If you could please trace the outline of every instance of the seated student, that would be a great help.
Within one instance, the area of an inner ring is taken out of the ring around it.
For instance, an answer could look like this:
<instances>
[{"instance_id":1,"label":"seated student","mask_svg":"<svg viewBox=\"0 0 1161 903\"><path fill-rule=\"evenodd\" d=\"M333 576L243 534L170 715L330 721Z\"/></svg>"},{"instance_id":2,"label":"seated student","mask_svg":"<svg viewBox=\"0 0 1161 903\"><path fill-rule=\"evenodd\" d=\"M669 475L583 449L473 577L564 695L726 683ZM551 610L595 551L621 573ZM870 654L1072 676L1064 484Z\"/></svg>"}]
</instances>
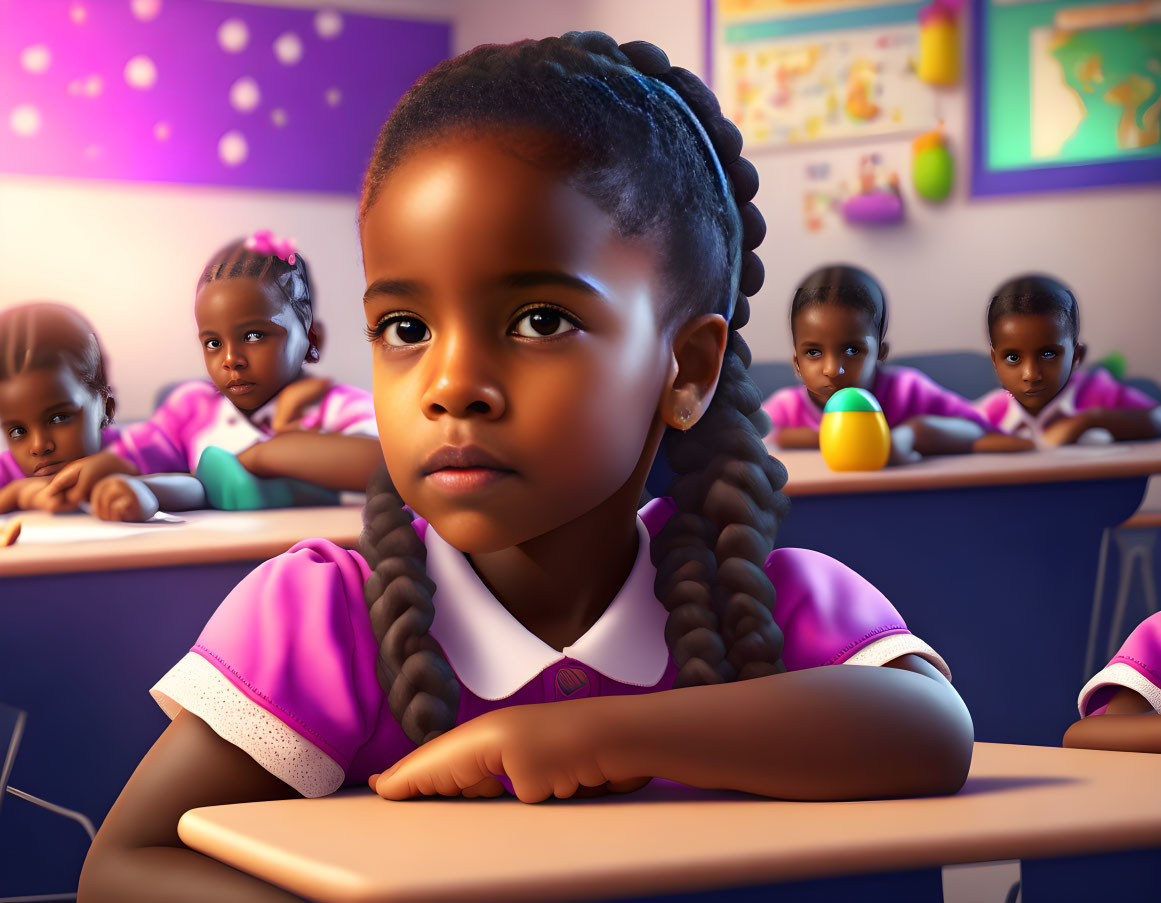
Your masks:
<instances>
[{"instance_id":1,"label":"seated student","mask_svg":"<svg viewBox=\"0 0 1161 903\"><path fill-rule=\"evenodd\" d=\"M796 289L790 312L794 370L804 385L780 389L762 405L772 419L774 440L783 448L817 448L819 426L826 402L839 388L858 387L871 391L879 402L891 431L892 462L899 463L927 454L1020 450L1025 446L995 432L968 402L914 368L887 366L887 307L883 290L873 277L855 266L833 265L814 270Z\"/></svg>"},{"instance_id":2,"label":"seated student","mask_svg":"<svg viewBox=\"0 0 1161 903\"><path fill-rule=\"evenodd\" d=\"M8 449L0 455L0 513L20 509L68 510L77 506L47 491L54 476L70 465L108 448L115 452L120 449L118 430L111 425L116 406L108 379L102 348L92 326L76 311L62 304L39 302L16 306L0 313L0 419ZM107 479L97 483L92 496L93 514L108 519L147 519L162 505L169 508L199 507L204 501L201 484L187 474L174 477Z\"/></svg>"},{"instance_id":3,"label":"seated student","mask_svg":"<svg viewBox=\"0 0 1161 903\"><path fill-rule=\"evenodd\" d=\"M1063 746L1161 753L1161 613L1155 613L1138 625L1106 667L1089 680L1080 693L1078 704L1081 719L1072 725L1064 735Z\"/></svg>"},{"instance_id":4,"label":"seated student","mask_svg":"<svg viewBox=\"0 0 1161 903\"><path fill-rule=\"evenodd\" d=\"M205 450L212 446L234 455L245 470L257 477L285 477L333 490L362 490L381 457L370 393L326 380L303 379L303 365L320 360L321 331L314 318L307 263L288 240L276 239L266 230L228 244L211 258L199 279L194 311L209 381L192 380L174 389L149 420L123 430L118 446L60 471L49 490L73 502L86 500L98 480L115 473L196 473Z\"/></svg>"},{"instance_id":5,"label":"seated student","mask_svg":"<svg viewBox=\"0 0 1161 903\"><path fill-rule=\"evenodd\" d=\"M1078 304L1074 294L1058 280L1042 275L1026 275L1011 280L1000 287L988 305L987 320L991 357L1002 387L978 400L977 409L993 427L1042 447L1075 443L1150 438L1161 434L1161 406L1142 392L1121 384L1103 368L1080 371L1087 347L1079 341Z\"/></svg>"}]
</instances>

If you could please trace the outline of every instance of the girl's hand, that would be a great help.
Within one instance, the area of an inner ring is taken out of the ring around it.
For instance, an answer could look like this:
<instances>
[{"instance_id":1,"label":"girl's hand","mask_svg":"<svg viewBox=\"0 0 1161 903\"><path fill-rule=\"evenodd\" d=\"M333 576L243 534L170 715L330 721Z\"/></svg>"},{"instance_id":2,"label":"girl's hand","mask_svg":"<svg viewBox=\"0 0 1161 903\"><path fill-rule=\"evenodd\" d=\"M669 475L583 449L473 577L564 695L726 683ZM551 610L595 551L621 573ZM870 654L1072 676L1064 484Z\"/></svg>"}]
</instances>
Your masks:
<instances>
[{"instance_id":1,"label":"girl's hand","mask_svg":"<svg viewBox=\"0 0 1161 903\"><path fill-rule=\"evenodd\" d=\"M419 796L498 796L502 789L495 775L506 775L517 797L524 802L537 802L553 797L591 796L601 792L626 792L643 786L649 778L627 778L606 773L600 760L603 747L596 718L599 709L585 700L516 706L490 712L463 724L412 752L385 772L370 776L369 785L384 799L403 800Z\"/></svg>"},{"instance_id":2,"label":"girl's hand","mask_svg":"<svg viewBox=\"0 0 1161 903\"><path fill-rule=\"evenodd\" d=\"M276 433L299 428L299 423L306 409L323 398L332 386L332 380L322 377L311 377L298 380L286 386L279 393L271 423L272 427Z\"/></svg>"},{"instance_id":3,"label":"girl's hand","mask_svg":"<svg viewBox=\"0 0 1161 903\"><path fill-rule=\"evenodd\" d=\"M26 477L14 481L0 489L0 513L5 513L15 510L27 510L37 507L35 503L36 497L49 485L50 477Z\"/></svg>"},{"instance_id":4,"label":"girl's hand","mask_svg":"<svg viewBox=\"0 0 1161 903\"><path fill-rule=\"evenodd\" d=\"M130 476L118 474L106 477L96 484L91 494L90 501L92 513L100 519L112 521L143 522L152 517L159 508L157 498L141 480Z\"/></svg>"},{"instance_id":5,"label":"girl's hand","mask_svg":"<svg viewBox=\"0 0 1161 903\"><path fill-rule=\"evenodd\" d=\"M905 464L919 462L923 456L915 450L915 430L910 424L901 424L890 431L890 439L891 443L888 464L893 465Z\"/></svg>"},{"instance_id":6,"label":"girl's hand","mask_svg":"<svg viewBox=\"0 0 1161 903\"><path fill-rule=\"evenodd\" d=\"M102 452L70 462L51 478L51 483L45 492L47 499L54 507L45 509L55 511L74 510L79 503L89 500L92 490L100 480L113 474L137 475L137 469L127 461L117 455L107 451Z\"/></svg>"},{"instance_id":7,"label":"girl's hand","mask_svg":"<svg viewBox=\"0 0 1161 903\"><path fill-rule=\"evenodd\" d=\"M1044 444L1052 447L1075 443L1083 434L1096 425L1092 412L1086 412L1058 420L1044 430L1042 436Z\"/></svg>"}]
</instances>

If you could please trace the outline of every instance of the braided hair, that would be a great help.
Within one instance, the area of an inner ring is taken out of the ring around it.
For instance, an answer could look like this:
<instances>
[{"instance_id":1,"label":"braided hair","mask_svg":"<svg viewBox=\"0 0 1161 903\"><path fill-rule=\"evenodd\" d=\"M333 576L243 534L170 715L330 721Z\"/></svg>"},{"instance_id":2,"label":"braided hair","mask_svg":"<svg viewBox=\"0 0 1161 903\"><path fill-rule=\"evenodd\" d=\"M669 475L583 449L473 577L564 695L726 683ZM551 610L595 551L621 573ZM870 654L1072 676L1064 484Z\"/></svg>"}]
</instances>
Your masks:
<instances>
[{"instance_id":1,"label":"braided hair","mask_svg":"<svg viewBox=\"0 0 1161 903\"><path fill-rule=\"evenodd\" d=\"M860 268L850 265L841 264L823 266L811 272L796 289L791 306L790 319L792 331L796 315L805 308L819 304L838 304L864 313L877 330L880 345L885 338L887 327L887 305L883 289L875 278Z\"/></svg>"},{"instance_id":2,"label":"braided hair","mask_svg":"<svg viewBox=\"0 0 1161 903\"><path fill-rule=\"evenodd\" d=\"M291 264L279 257L246 247L247 238L233 241L217 251L206 264L198 281L198 291L204 285L222 279L246 277L273 284L277 286L305 329L309 331L313 321L312 289L307 264L300 252L294 252L295 263Z\"/></svg>"},{"instance_id":3,"label":"braided hair","mask_svg":"<svg viewBox=\"0 0 1161 903\"><path fill-rule=\"evenodd\" d=\"M1074 294L1065 284L1050 276L1032 274L1013 278L999 287L990 302L987 311L987 326L990 342L995 326L1002 317L1013 314L1020 315L1043 315L1057 317L1061 324L1070 331L1073 343L1079 339L1079 319L1078 304Z\"/></svg>"},{"instance_id":4,"label":"braided hair","mask_svg":"<svg viewBox=\"0 0 1161 903\"><path fill-rule=\"evenodd\" d=\"M32 369L52 369L63 363L69 367L80 382L105 402L113 395L105 367L103 350L92 326L80 313L65 305L53 302L35 302L12 307L0 313L0 382Z\"/></svg>"},{"instance_id":5,"label":"braided hair","mask_svg":"<svg viewBox=\"0 0 1161 903\"><path fill-rule=\"evenodd\" d=\"M463 130L494 131L514 154L533 165L550 168L609 215L622 236L646 235L659 241L667 298L661 321L672 329L696 315L716 312L729 320L729 334L717 390L702 419L687 431L668 430L662 442L674 475L668 491L678 509L651 543L656 595L669 612L664 635L678 668L676 687L752 678L782 671L782 633L773 620L774 590L762 569L789 501L782 492L786 470L766 452L761 439L771 425L747 371L752 356L739 331L749 318L748 300L762 285L765 270L754 251L765 235L765 222L751 200L759 187L756 168L741 156L742 138L707 87L690 71L671 66L663 50L642 41L619 45L603 32L572 32L558 38L479 47L433 68L403 97L381 132L364 182L360 219L364 218L389 174L413 147ZM373 571L364 588L372 625L380 644L378 675L392 712L412 741L420 744L455 726L460 686L430 631L434 585L426 573L424 548L384 468L370 482L360 549Z\"/></svg>"}]
</instances>

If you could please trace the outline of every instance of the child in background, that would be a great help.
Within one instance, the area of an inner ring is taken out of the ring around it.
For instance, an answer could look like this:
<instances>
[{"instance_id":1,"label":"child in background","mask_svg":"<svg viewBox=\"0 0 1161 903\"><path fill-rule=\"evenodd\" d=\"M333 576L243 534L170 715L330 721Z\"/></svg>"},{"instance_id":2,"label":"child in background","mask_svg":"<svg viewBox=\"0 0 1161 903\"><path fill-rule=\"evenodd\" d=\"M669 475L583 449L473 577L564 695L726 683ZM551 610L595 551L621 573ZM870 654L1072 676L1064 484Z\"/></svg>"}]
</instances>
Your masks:
<instances>
[{"instance_id":1,"label":"child in background","mask_svg":"<svg viewBox=\"0 0 1161 903\"><path fill-rule=\"evenodd\" d=\"M79 900L285 900L286 894L182 847L175 826L192 806L331 792L367 782L388 800L430 794L496 796L507 786L523 801L637 789L652 776L799 800L954 793L966 778L972 747L972 724L936 652L910 633L889 602L857 574L816 551L774 548L786 474L760 441L768 423L747 370L751 354L739 333L762 281L756 171L741 155L741 137L706 86L652 45L592 32L476 49L431 70L399 102L380 135L364 185L360 221L375 402L388 471L369 490L360 553L311 539L257 568L226 598L193 648L152 691L173 721L133 775L96 837L82 875ZM668 498L637 507L662 436L675 474Z\"/></svg>"},{"instance_id":2,"label":"child in background","mask_svg":"<svg viewBox=\"0 0 1161 903\"><path fill-rule=\"evenodd\" d=\"M1079 696L1078 707L1081 718L1068 729L1063 739L1063 746L1128 751L1161 753L1161 613L1155 613L1137 626L1108 665L1087 682Z\"/></svg>"},{"instance_id":3,"label":"child in background","mask_svg":"<svg viewBox=\"0 0 1161 903\"><path fill-rule=\"evenodd\" d=\"M110 450L65 469L55 477L50 491L75 502L87 498L97 481L112 473L195 473L206 448L213 446L232 454L249 473L261 478L286 477L334 490L362 490L380 458L371 395L364 390L319 379L303 379L303 366L320 359L321 331L314 318L311 287L306 262L287 240L276 239L266 230L231 243L212 256L199 279L194 310L209 381L191 380L173 390L148 421L124 429L115 454Z\"/></svg>"},{"instance_id":4,"label":"child in background","mask_svg":"<svg viewBox=\"0 0 1161 903\"><path fill-rule=\"evenodd\" d=\"M67 510L77 506L47 491L53 477L71 463L81 461L107 447L115 454L121 451L116 428L111 426L116 406L108 380L102 347L91 325L78 312L61 304L41 302L16 306L0 313L0 419L8 449L0 455L0 513L21 509ZM106 519L148 519L161 504L176 508L198 507L204 499L200 484L188 475L173 479L110 478L97 484L91 501L93 513Z\"/></svg>"},{"instance_id":5,"label":"child in background","mask_svg":"<svg viewBox=\"0 0 1161 903\"><path fill-rule=\"evenodd\" d=\"M1000 287L988 305L987 321L991 358L1002 387L978 400L977 409L993 427L1044 448L1078 442L1106 442L1122 439L1143 439L1161 435L1161 406L1140 391L1121 384L1105 369L1079 370L1087 348L1079 340L1078 305L1074 294L1060 281L1044 275L1029 275L1014 278Z\"/></svg>"},{"instance_id":6,"label":"child in background","mask_svg":"<svg viewBox=\"0 0 1161 903\"><path fill-rule=\"evenodd\" d=\"M1016 450L1023 446L995 433L967 401L913 368L887 366L887 307L883 291L877 281L865 271L850 265L829 265L811 272L795 291L790 313L794 370L804 385L781 389L769 397L763 406L772 419L775 442L783 448L818 448L820 422L826 402L839 388L858 387L871 391L880 404L891 432L891 463L905 463L926 454Z\"/></svg>"}]
</instances>

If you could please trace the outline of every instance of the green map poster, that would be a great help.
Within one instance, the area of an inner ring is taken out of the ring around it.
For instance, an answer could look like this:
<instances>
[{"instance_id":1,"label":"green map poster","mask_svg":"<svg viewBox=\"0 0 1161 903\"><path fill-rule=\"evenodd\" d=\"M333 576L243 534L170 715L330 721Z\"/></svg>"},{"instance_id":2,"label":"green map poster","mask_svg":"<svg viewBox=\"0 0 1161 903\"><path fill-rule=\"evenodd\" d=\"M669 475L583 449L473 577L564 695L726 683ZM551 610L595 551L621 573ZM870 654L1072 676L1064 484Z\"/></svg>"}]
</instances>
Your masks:
<instances>
[{"instance_id":1,"label":"green map poster","mask_svg":"<svg viewBox=\"0 0 1161 903\"><path fill-rule=\"evenodd\" d=\"M1058 167L1141 162L1136 170L1161 177L1161 4L1152 0L1105 2L1090 0L982 0L981 92L982 133L986 136L979 148L984 173L1016 173ZM1111 178L1082 181L1087 184L1142 180L1116 178L1116 170L1103 170Z\"/></svg>"}]
</instances>

